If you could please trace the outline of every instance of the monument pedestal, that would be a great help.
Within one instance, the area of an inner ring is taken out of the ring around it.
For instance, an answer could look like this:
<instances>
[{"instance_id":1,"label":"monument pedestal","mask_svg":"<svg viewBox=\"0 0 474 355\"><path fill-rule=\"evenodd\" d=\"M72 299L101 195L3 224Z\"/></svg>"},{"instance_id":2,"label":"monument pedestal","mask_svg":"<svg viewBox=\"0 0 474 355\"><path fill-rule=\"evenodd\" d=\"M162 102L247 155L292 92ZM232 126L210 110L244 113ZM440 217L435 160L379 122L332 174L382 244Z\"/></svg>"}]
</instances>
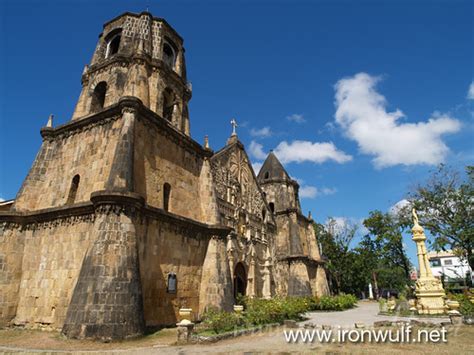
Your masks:
<instances>
[{"instance_id":1,"label":"monument pedestal","mask_svg":"<svg viewBox=\"0 0 474 355\"><path fill-rule=\"evenodd\" d=\"M429 315L438 314L443 314L446 312L445 308L444 299L445 293L443 289L439 280L432 278L434 279L423 280L419 280L416 285L416 292L415 292L417 299L417 310L418 314L425 314ZM417 284L421 284L420 286Z\"/></svg>"}]
</instances>

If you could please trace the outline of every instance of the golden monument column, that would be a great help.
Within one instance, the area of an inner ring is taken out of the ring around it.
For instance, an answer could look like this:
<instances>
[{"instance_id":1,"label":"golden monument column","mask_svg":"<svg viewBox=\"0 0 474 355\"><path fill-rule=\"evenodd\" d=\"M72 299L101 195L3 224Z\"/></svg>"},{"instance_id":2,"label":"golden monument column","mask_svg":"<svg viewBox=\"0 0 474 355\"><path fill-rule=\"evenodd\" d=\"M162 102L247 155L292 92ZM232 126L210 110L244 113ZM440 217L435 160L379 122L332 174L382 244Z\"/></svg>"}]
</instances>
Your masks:
<instances>
[{"instance_id":1,"label":"golden monument column","mask_svg":"<svg viewBox=\"0 0 474 355\"><path fill-rule=\"evenodd\" d=\"M417 298L417 309L419 314L440 314L445 313L444 299L445 293L440 280L434 277L431 270L427 254L425 243L426 237L423 229L419 224L418 217L414 208L412 211L414 222L414 227L412 228L413 238L417 247L417 255L419 264L420 276L416 283L416 289L415 293Z\"/></svg>"}]
</instances>

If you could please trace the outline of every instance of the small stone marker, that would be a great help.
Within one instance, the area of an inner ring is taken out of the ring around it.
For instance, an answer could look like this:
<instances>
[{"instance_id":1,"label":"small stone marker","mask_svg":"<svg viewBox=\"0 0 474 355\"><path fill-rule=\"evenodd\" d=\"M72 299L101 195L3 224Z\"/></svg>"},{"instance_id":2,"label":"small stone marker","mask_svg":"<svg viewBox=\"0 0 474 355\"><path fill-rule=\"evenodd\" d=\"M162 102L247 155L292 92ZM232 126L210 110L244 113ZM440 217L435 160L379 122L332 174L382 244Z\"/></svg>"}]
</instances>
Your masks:
<instances>
[{"instance_id":1,"label":"small stone marker","mask_svg":"<svg viewBox=\"0 0 474 355\"><path fill-rule=\"evenodd\" d=\"M194 328L194 324L190 321L192 310L191 308L179 308L179 314L181 318L180 322L176 324L177 326L177 344L184 344L189 342Z\"/></svg>"},{"instance_id":2,"label":"small stone marker","mask_svg":"<svg viewBox=\"0 0 474 355\"><path fill-rule=\"evenodd\" d=\"M180 344L185 344L189 342L193 331L194 325L194 323L188 323L182 324L182 322L178 323L177 324L177 343Z\"/></svg>"}]
</instances>

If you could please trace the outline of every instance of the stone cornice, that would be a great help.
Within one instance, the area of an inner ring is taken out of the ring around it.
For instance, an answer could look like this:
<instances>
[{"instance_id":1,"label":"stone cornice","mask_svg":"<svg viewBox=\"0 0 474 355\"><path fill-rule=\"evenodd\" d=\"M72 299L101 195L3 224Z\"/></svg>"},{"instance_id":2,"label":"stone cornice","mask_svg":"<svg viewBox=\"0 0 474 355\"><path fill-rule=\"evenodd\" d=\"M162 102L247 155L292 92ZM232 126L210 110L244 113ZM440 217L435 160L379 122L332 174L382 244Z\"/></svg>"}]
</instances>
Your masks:
<instances>
[{"instance_id":1,"label":"stone cornice","mask_svg":"<svg viewBox=\"0 0 474 355\"><path fill-rule=\"evenodd\" d=\"M274 213L275 216L285 215L296 214L298 219L302 220L310 224L314 222L314 220L312 219L310 219L302 214L298 208L289 208L287 209L275 212Z\"/></svg>"},{"instance_id":2,"label":"stone cornice","mask_svg":"<svg viewBox=\"0 0 474 355\"><path fill-rule=\"evenodd\" d=\"M286 262L290 264L292 263L299 262L316 265L322 265L326 262L322 259L317 260L310 257L311 256L303 255L290 255L283 257L279 257L277 260L280 262Z\"/></svg>"},{"instance_id":3,"label":"stone cornice","mask_svg":"<svg viewBox=\"0 0 474 355\"><path fill-rule=\"evenodd\" d=\"M167 222L171 224L195 229L197 231L203 232L207 234L210 234L221 237L226 237L232 230L232 228L221 225L211 225L203 223L181 216L171 213L159 208L153 207L147 205L143 210L143 214L148 217Z\"/></svg>"},{"instance_id":4,"label":"stone cornice","mask_svg":"<svg viewBox=\"0 0 474 355\"><path fill-rule=\"evenodd\" d=\"M187 81L178 74L172 70L161 60L152 58L147 53L139 54L135 53L129 56L121 54L116 54L102 62L91 65L83 75L81 79L83 84L86 84L89 80L90 75L107 67L115 65L122 66L128 66L134 62L146 64L148 70L161 70L166 72L167 76L173 80L177 85L182 87L188 101L192 96L192 91L188 88Z\"/></svg>"},{"instance_id":5,"label":"stone cornice","mask_svg":"<svg viewBox=\"0 0 474 355\"><path fill-rule=\"evenodd\" d=\"M259 179L259 184L263 186L264 185L272 184L277 183L286 184L288 187L288 185L292 185L297 188L301 187L300 186L296 180L293 180L272 178L270 179Z\"/></svg>"},{"instance_id":6,"label":"stone cornice","mask_svg":"<svg viewBox=\"0 0 474 355\"><path fill-rule=\"evenodd\" d=\"M41 134L44 140L52 140L58 137L66 136L66 137L97 125L103 125L120 118L124 109L130 108L135 110L138 114L138 120L143 119L161 130L159 131L166 135L178 144L186 149L192 154L196 154L200 157L211 157L213 152L204 148L190 137L179 131L167 121L152 111L145 107L139 99L134 97L122 97L117 104L112 105L100 112L74 120L68 122L55 128L45 127L41 128Z\"/></svg>"},{"instance_id":7,"label":"stone cornice","mask_svg":"<svg viewBox=\"0 0 474 355\"><path fill-rule=\"evenodd\" d=\"M225 238L231 232L232 228L220 225L210 225L168 212L161 209L149 206L145 204L143 197L135 193L129 192L107 191L99 191L91 194L91 202L77 203L77 204L45 209L34 211L0 211L0 223L11 223L21 226L40 223L45 223L73 217L88 216L92 216L101 211L102 206L106 206L130 208L134 209L141 217L147 217L162 221L181 228L194 231L197 233ZM112 210L116 212L120 210Z\"/></svg>"},{"instance_id":8,"label":"stone cornice","mask_svg":"<svg viewBox=\"0 0 474 355\"><path fill-rule=\"evenodd\" d=\"M57 219L94 214L94 209L93 204L89 202L85 202L83 203L78 203L73 205L69 205L32 211L4 211L0 212L0 222L10 222L23 225L35 223L39 223L51 221Z\"/></svg>"},{"instance_id":9,"label":"stone cornice","mask_svg":"<svg viewBox=\"0 0 474 355\"><path fill-rule=\"evenodd\" d=\"M184 134L178 130L166 120L144 106L144 105L140 105L138 112L139 114L138 119L144 119L158 128L165 134L172 139L177 143L182 146L188 149L192 154L198 153L199 156L204 157L211 157L213 153L211 150L206 149L190 137Z\"/></svg>"},{"instance_id":10,"label":"stone cornice","mask_svg":"<svg viewBox=\"0 0 474 355\"><path fill-rule=\"evenodd\" d=\"M77 131L81 131L87 128L98 125L103 125L116 120L121 116L121 110L123 105L121 103L110 106L99 112L83 117L79 119L73 120L66 123L58 126L54 128L50 127L43 127L40 132L44 140L48 140L56 138L62 136L69 136L76 133Z\"/></svg>"}]
</instances>

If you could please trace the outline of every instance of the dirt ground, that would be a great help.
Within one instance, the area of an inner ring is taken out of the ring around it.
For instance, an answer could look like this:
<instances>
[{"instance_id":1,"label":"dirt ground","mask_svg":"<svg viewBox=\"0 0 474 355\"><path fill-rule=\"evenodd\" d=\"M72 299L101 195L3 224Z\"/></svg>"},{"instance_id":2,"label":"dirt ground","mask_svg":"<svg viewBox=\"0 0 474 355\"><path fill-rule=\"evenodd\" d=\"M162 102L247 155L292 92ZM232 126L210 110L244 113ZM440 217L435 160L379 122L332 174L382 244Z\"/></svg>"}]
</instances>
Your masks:
<instances>
[{"instance_id":1,"label":"dirt ground","mask_svg":"<svg viewBox=\"0 0 474 355\"><path fill-rule=\"evenodd\" d=\"M236 354L278 354L301 353L349 354L474 354L474 326L460 326L449 330L446 343L394 344L372 344L362 343L352 344L348 343L340 344L302 343L292 344L286 343L283 334L283 327L264 332L230 339L211 344L195 344L183 346L175 346L176 336L176 329L165 329L139 339L105 343L91 341L66 339L56 332L50 332L26 330L0 330L0 353L93 353L148 354L197 354L201 353Z\"/></svg>"},{"instance_id":2,"label":"dirt ground","mask_svg":"<svg viewBox=\"0 0 474 355\"><path fill-rule=\"evenodd\" d=\"M15 351L15 349L21 349L25 352L27 349L36 350L58 350L67 352L74 351L93 351L106 352L115 350L120 351L131 349L136 350L142 348L167 347L174 344L177 338L176 329L172 328L168 329L163 329L155 333L140 338L121 341L116 341L105 343L99 341L68 339L58 332L35 330L30 330L12 329L0 330L0 353L7 351Z\"/></svg>"}]
</instances>

